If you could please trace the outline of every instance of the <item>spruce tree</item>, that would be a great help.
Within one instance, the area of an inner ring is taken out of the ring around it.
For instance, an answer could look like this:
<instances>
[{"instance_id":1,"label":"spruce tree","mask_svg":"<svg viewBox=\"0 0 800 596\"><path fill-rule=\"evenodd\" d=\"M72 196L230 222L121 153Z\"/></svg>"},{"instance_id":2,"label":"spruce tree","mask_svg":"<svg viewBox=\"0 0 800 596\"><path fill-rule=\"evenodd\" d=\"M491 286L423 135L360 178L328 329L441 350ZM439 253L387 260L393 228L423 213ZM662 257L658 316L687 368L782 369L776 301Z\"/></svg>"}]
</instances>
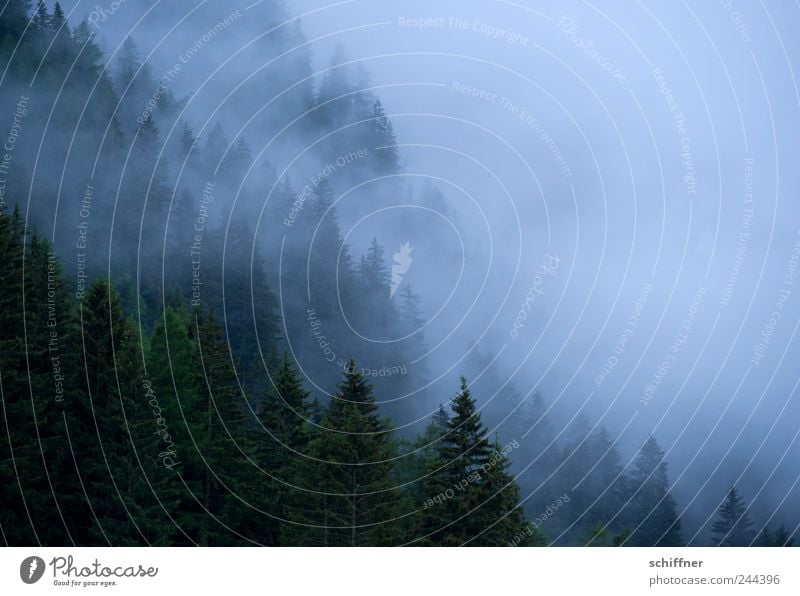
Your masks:
<instances>
[{"instance_id":1,"label":"spruce tree","mask_svg":"<svg viewBox=\"0 0 800 596\"><path fill-rule=\"evenodd\" d=\"M311 436L309 393L305 389L286 352L274 376L272 385L268 391L259 415L260 426L253 434L253 447L260 469L249 485L256 489L254 497L270 515L254 515L259 541L264 544L279 544L286 536L290 541L296 529L290 525L292 520L302 516L302 505L295 512L295 506L308 501L308 495L297 486L297 481L304 471L308 456L308 447Z\"/></svg>"},{"instance_id":2,"label":"spruce tree","mask_svg":"<svg viewBox=\"0 0 800 596\"><path fill-rule=\"evenodd\" d=\"M476 546L494 546L505 545L512 542L518 546L545 546L547 541L543 533L528 522L520 502L519 488L514 478L509 472L510 463L508 456L509 446L502 447L497 438L493 445L489 461L482 471L483 477L480 484L481 494L480 498L486 497L475 514L485 519L486 528L480 535L468 544Z\"/></svg>"},{"instance_id":3,"label":"spruce tree","mask_svg":"<svg viewBox=\"0 0 800 596\"><path fill-rule=\"evenodd\" d=\"M791 536L782 523L778 529L775 533L772 542L771 546L782 547L789 547L793 546L794 541L792 535Z\"/></svg>"},{"instance_id":4,"label":"spruce tree","mask_svg":"<svg viewBox=\"0 0 800 596\"><path fill-rule=\"evenodd\" d=\"M712 525L712 535L714 544L718 546L749 546L755 534L751 529L752 523L748 515L746 502L738 494L735 487L731 487L728 492L724 501L718 509L717 518Z\"/></svg>"},{"instance_id":5,"label":"spruce tree","mask_svg":"<svg viewBox=\"0 0 800 596\"><path fill-rule=\"evenodd\" d=\"M6 45L6 38L15 42L21 37L23 32L28 24L30 8L30 0L9 0L5 5L2 15L0 17L0 42Z\"/></svg>"},{"instance_id":6,"label":"spruce tree","mask_svg":"<svg viewBox=\"0 0 800 596\"><path fill-rule=\"evenodd\" d=\"M74 459L61 479L70 486L61 486L58 492L71 494L63 503L76 543L88 545L139 545L151 543L141 521L146 516L132 494L141 475L130 433L132 418L143 392L141 385L141 348L138 334L124 316L118 295L105 279L97 279L90 285L74 313L66 351L77 359L69 365L71 398L66 401L65 429Z\"/></svg>"},{"instance_id":7,"label":"spruce tree","mask_svg":"<svg viewBox=\"0 0 800 596\"><path fill-rule=\"evenodd\" d=\"M669 492L669 483L667 473L667 465L664 460L664 455L654 437L650 436L642 446L636 459L631 477L631 489L634 494L631 503L630 512L631 518L630 525L634 528L629 544L633 546L682 546L681 529L681 522L678 516L676 501Z\"/></svg>"},{"instance_id":8,"label":"spruce tree","mask_svg":"<svg viewBox=\"0 0 800 596\"><path fill-rule=\"evenodd\" d=\"M392 123L386 115L380 100L375 100L372 107L372 145L374 153L373 158L374 166L377 174L382 175L392 174L397 172L399 168L399 155Z\"/></svg>"},{"instance_id":9,"label":"spruce tree","mask_svg":"<svg viewBox=\"0 0 800 596\"><path fill-rule=\"evenodd\" d=\"M311 444L311 452L317 463L306 478L306 482L313 479L314 484L303 488L317 490L314 508L306 507L306 513L299 521L306 524L308 530L305 536L299 537L305 545L342 546L384 546L400 544L402 540L400 520L396 519L399 494L392 484L392 471L396 450L389 422L379 414L372 388L351 359L338 390L328 407L320 430Z\"/></svg>"},{"instance_id":10,"label":"spruce tree","mask_svg":"<svg viewBox=\"0 0 800 596\"><path fill-rule=\"evenodd\" d=\"M514 540L515 536L528 534L523 514L518 507L518 488L507 472L509 461L498 445L492 446L487 439L487 431L482 422L466 381L462 376L459 391L451 401L453 413L448 422L448 428L438 445L436 460L432 463L425 481L426 500L421 505L417 529L419 543L431 545L504 545ZM531 536L538 536L531 530Z\"/></svg>"}]
</instances>

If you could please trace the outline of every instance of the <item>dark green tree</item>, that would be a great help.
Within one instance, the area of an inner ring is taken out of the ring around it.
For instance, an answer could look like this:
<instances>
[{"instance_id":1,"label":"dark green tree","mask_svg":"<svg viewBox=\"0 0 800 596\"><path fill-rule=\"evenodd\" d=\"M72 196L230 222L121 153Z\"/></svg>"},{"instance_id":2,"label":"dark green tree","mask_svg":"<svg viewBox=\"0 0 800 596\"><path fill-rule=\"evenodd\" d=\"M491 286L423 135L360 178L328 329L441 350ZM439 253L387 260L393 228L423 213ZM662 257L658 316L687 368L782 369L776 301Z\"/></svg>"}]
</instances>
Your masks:
<instances>
[{"instance_id":1,"label":"dark green tree","mask_svg":"<svg viewBox=\"0 0 800 596\"><path fill-rule=\"evenodd\" d=\"M316 462L306 480L314 479L314 484L303 488L316 490L315 507L305 507L305 515L299 520L307 524L307 531L301 539L301 544L333 546L386 546L402 543L401 524L397 517L399 492L392 484L392 463L396 455L396 447L388 420L380 415L369 383L356 369L355 361L350 360L341 383L326 412L321 429L311 443L311 450Z\"/></svg>"},{"instance_id":2,"label":"dark green tree","mask_svg":"<svg viewBox=\"0 0 800 596\"><path fill-rule=\"evenodd\" d=\"M748 507L746 503L738 494L735 487L731 487L728 492L724 501L719 507L716 519L711 527L714 546L749 546L754 537L754 533L751 529L752 523L747 513Z\"/></svg>"},{"instance_id":3,"label":"dark green tree","mask_svg":"<svg viewBox=\"0 0 800 596\"><path fill-rule=\"evenodd\" d=\"M537 535L530 527L530 534L518 501L518 488L507 472L509 463L503 450L489 444L487 434L466 381L462 376L459 391L451 401L453 413L448 422L447 431L438 443L437 456L428 472L424 486L427 497L421 508L418 521L417 533L422 544L445 545L504 545L513 541L515 536L522 535L526 540Z\"/></svg>"},{"instance_id":4,"label":"dark green tree","mask_svg":"<svg viewBox=\"0 0 800 596\"><path fill-rule=\"evenodd\" d=\"M628 544L635 546L682 546L681 529L681 522L678 516L676 501L669 492L669 483L667 473L667 465L664 459L664 455L654 437L650 436L642 446L634 463L634 468L631 475L631 488L633 495L631 503L630 524L634 529Z\"/></svg>"}]
</instances>

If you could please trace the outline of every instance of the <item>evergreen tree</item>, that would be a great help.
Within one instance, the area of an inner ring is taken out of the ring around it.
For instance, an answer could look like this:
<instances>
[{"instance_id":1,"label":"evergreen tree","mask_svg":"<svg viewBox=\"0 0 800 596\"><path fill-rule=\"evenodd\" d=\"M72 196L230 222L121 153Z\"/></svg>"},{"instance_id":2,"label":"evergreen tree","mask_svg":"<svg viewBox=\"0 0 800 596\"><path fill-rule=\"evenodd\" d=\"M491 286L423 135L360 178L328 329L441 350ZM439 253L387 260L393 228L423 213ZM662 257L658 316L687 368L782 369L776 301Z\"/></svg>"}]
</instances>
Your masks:
<instances>
[{"instance_id":1,"label":"evergreen tree","mask_svg":"<svg viewBox=\"0 0 800 596\"><path fill-rule=\"evenodd\" d=\"M726 498L718 510L717 518L712 525L712 533L714 544L718 546L749 546L754 537L754 532L750 529L752 524L747 512L748 508L744 500L739 497L735 487L731 487L728 492Z\"/></svg>"},{"instance_id":2,"label":"evergreen tree","mask_svg":"<svg viewBox=\"0 0 800 596\"><path fill-rule=\"evenodd\" d=\"M347 62L343 46L338 43L331 59L329 69L326 73L320 85L316 99L317 109L315 113L319 123L328 130L334 130L346 124L352 117L351 107L353 99L352 95L353 87L351 69Z\"/></svg>"},{"instance_id":3,"label":"evergreen tree","mask_svg":"<svg viewBox=\"0 0 800 596\"><path fill-rule=\"evenodd\" d=\"M140 473L137 462L135 445L130 440L131 417L141 396L141 349L138 335L124 316L119 298L106 280L98 278L87 290L75 313L66 352L78 360L69 364L71 397L66 402L65 430L74 460L59 480L59 494L68 494L63 503L72 533L77 543L89 545L132 545L149 544L149 539L141 523L146 514L135 500L134 492Z\"/></svg>"},{"instance_id":4,"label":"evergreen tree","mask_svg":"<svg viewBox=\"0 0 800 596\"><path fill-rule=\"evenodd\" d=\"M375 170L380 175L396 173L399 169L399 153L392 123L386 115L380 100L375 100L372 107L372 146L374 151L373 158Z\"/></svg>"},{"instance_id":5,"label":"evergreen tree","mask_svg":"<svg viewBox=\"0 0 800 596\"><path fill-rule=\"evenodd\" d=\"M11 42L15 43L22 36L23 32L28 25L30 8L30 0L9 0L5 5L0 20L0 41L4 46Z\"/></svg>"},{"instance_id":6,"label":"evergreen tree","mask_svg":"<svg viewBox=\"0 0 800 596\"><path fill-rule=\"evenodd\" d=\"M654 437L650 436L642 446L636 459L631 477L631 488L634 492L631 504L631 525L634 529L630 541L631 546L682 546L681 532L681 523L677 513L677 503L668 491L669 485L667 474L667 466L664 460L664 455Z\"/></svg>"},{"instance_id":7,"label":"evergreen tree","mask_svg":"<svg viewBox=\"0 0 800 596\"><path fill-rule=\"evenodd\" d=\"M0 250L4 256L0 263L0 357L0 431L4 439L0 442L0 502L0 537L7 545L22 546L34 544L55 545L70 543L53 485L58 469L58 454L63 452L58 431L60 419L60 403L64 398L64 359L63 340L66 315L65 283L59 266L48 243L32 234L26 244L27 233L17 210L8 217L0 207Z\"/></svg>"},{"instance_id":8,"label":"evergreen tree","mask_svg":"<svg viewBox=\"0 0 800 596\"><path fill-rule=\"evenodd\" d=\"M784 547L789 547L793 546L793 538L786 529L782 523L778 529L775 533L772 542L771 546Z\"/></svg>"},{"instance_id":9,"label":"evergreen tree","mask_svg":"<svg viewBox=\"0 0 800 596\"><path fill-rule=\"evenodd\" d=\"M392 465L396 451L388 421L379 414L370 386L351 359L338 392L329 405L322 424L323 428L311 442L311 451L317 463L306 479L314 479L313 488L317 491L314 508L305 506L301 520L309 528L301 543L307 545L342 546L393 545L402 542L401 525L397 519L398 491L392 485Z\"/></svg>"},{"instance_id":10,"label":"evergreen tree","mask_svg":"<svg viewBox=\"0 0 800 596\"><path fill-rule=\"evenodd\" d=\"M518 437L521 446L515 460L520 473L518 479L527 511L533 517L540 515L560 494L557 490L558 479L555 473L559 463L559 449L555 439L556 435L547 415L548 406L537 390L521 404L515 417L513 434Z\"/></svg>"},{"instance_id":11,"label":"evergreen tree","mask_svg":"<svg viewBox=\"0 0 800 596\"><path fill-rule=\"evenodd\" d=\"M507 454L509 447L502 447L497 439L492 446L492 452L488 463L483 470L484 476L481 482L482 492L489 498L480 505L479 516L487 518L487 526L484 532L469 544L476 546L495 546L507 544L515 538L520 537L515 541L517 546L544 546L547 540L542 532L528 523L524 511L519 502L520 498L519 489L514 478L508 471L510 464Z\"/></svg>"},{"instance_id":12,"label":"evergreen tree","mask_svg":"<svg viewBox=\"0 0 800 596\"><path fill-rule=\"evenodd\" d=\"M256 532L263 544L280 544L284 539L290 543L297 530L291 524L292 520L303 517L302 503L309 501L307 493L298 488L297 481L306 469L311 432L309 394L304 388L297 372L291 365L288 354L284 354L283 360L274 375L273 384L267 394L259 415L261 426L254 432L253 447L262 474L253 485L253 497L270 515L255 516Z\"/></svg>"},{"instance_id":13,"label":"evergreen tree","mask_svg":"<svg viewBox=\"0 0 800 596\"><path fill-rule=\"evenodd\" d=\"M196 485L192 492L206 514L203 525L198 530L197 543L218 546L241 544L241 540L258 542L258 537L248 537L248 517L254 513L236 497L252 471L252 464L243 462L240 445L244 440L245 418L241 395L236 379L235 362L231 361L230 350L222 330L213 314L195 311L191 337L196 342L200 366L195 368L197 382L201 389L202 405L197 412L185 412L191 424L191 432L198 445L198 454L204 465L200 472L189 476Z\"/></svg>"},{"instance_id":14,"label":"evergreen tree","mask_svg":"<svg viewBox=\"0 0 800 596\"><path fill-rule=\"evenodd\" d=\"M385 260L383 247L373 238L366 254L361 257L358 269L358 286L361 299L359 303L359 316L358 324L361 329L370 328L372 337L377 336L382 339L388 338L392 324L397 317L393 302L390 301L390 275Z\"/></svg>"},{"instance_id":15,"label":"evergreen tree","mask_svg":"<svg viewBox=\"0 0 800 596\"><path fill-rule=\"evenodd\" d=\"M534 541L539 542L541 537L528 526L518 505L518 488L507 472L509 464L504 453L497 445L491 446L486 437L487 431L482 422L466 381L462 376L460 389L451 402L453 413L448 422L447 431L438 443L437 457L431 466L424 485L427 496L419 516L417 532L422 544L445 545L504 545L521 535Z\"/></svg>"},{"instance_id":16,"label":"evergreen tree","mask_svg":"<svg viewBox=\"0 0 800 596\"><path fill-rule=\"evenodd\" d=\"M136 43L131 37L127 37L123 42L116 60L114 81L120 97L117 114L123 130L127 134L131 134L142 125L147 116L152 116L152 109L147 106L158 86L153 78L149 65L143 63Z\"/></svg>"}]
</instances>

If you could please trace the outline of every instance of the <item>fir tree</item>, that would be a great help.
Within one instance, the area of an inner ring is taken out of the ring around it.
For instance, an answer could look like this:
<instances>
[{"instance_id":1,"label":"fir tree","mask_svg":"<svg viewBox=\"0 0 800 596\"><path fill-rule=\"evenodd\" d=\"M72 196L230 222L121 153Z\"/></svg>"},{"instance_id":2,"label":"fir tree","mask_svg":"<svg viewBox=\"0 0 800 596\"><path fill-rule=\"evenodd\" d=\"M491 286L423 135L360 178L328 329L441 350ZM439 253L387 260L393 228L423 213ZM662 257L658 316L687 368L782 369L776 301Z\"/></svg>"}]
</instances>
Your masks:
<instances>
[{"instance_id":1,"label":"fir tree","mask_svg":"<svg viewBox=\"0 0 800 596\"><path fill-rule=\"evenodd\" d=\"M482 422L466 381L462 376L460 389L451 402L453 413L448 422L448 429L439 442L436 459L432 464L425 482L425 491L428 496L422 507L417 530L423 544L444 545L505 545L521 532L525 535L526 522L518 505L518 488L507 473L508 463L506 456L497 445L491 446L486 437L487 431Z\"/></svg>"},{"instance_id":2,"label":"fir tree","mask_svg":"<svg viewBox=\"0 0 800 596\"><path fill-rule=\"evenodd\" d=\"M668 491L669 485L667 474L667 466L664 460L664 455L654 437L650 436L642 446L635 462L631 478L631 488L634 492L631 504L631 525L634 529L630 541L631 546L682 546L680 518L677 513L676 501Z\"/></svg>"},{"instance_id":3,"label":"fir tree","mask_svg":"<svg viewBox=\"0 0 800 596\"><path fill-rule=\"evenodd\" d=\"M386 115L380 100L375 100L372 107L372 146L375 151L373 155L375 170L380 175L392 174L397 172L399 168L399 154L396 140L392 124Z\"/></svg>"},{"instance_id":4,"label":"fir tree","mask_svg":"<svg viewBox=\"0 0 800 596\"><path fill-rule=\"evenodd\" d=\"M715 546L749 546L754 537L754 532L750 529L752 524L747 512L748 508L744 500L739 497L735 487L731 487L728 492L726 498L718 509L717 518L712 525L712 535Z\"/></svg>"},{"instance_id":5,"label":"fir tree","mask_svg":"<svg viewBox=\"0 0 800 596\"><path fill-rule=\"evenodd\" d=\"M322 424L324 428L312 442L311 451L318 463L311 478L315 478L314 487L318 492L314 511L306 510L305 519L313 529L303 539L304 544L321 544L327 546L343 546L392 545L401 543L401 526L396 518L398 495L391 482L392 462L395 456L395 447L388 421L379 414L370 385L356 369L355 362L350 361L338 392L329 405Z\"/></svg>"}]
</instances>

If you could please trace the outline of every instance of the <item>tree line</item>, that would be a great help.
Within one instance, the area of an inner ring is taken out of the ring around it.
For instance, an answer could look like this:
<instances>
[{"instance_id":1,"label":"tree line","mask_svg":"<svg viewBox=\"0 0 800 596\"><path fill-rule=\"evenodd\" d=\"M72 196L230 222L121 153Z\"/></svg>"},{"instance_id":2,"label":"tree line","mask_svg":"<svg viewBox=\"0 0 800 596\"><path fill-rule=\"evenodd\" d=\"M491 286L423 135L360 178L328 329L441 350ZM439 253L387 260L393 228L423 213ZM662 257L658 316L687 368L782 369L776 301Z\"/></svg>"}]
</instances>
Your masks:
<instances>
[{"instance_id":1,"label":"tree line","mask_svg":"<svg viewBox=\"0 0 800 596\"><path fill-rule=\"evenodd\" d=\"M489 434L467 380L433 417L422 435L410 441L396 436L390 420L379 411L371 384L350 360L336 392L326 405L311 397L287 354L268 372L270 390L250 402L238 383L236 364L215 313L206 307L167 306L148 335L122 307L119 295L104 277L93 280L79 302L71 298L59 261L48 242L25 228L18 213L0 213L0 301L0 382L4 441L0 453L3 491L0 530L7 545L286 545L355 546L378 545L545 545L555 538L531 520L528 499L541 489L556 503L555 489L566 495L550 526L580 545L680 545L681 526L661 450L653 437L645 442L630 474L622 474L616 449L605 431L595 431L554 459L547 457L549 435L540 427L531 441L521 436L505 444ZM713 526L714 540L723 545L792 543L784 527L755 536L745 503L732 488ZM530 403L529 417L540 415L543 402L539 396ZM527 467L512 474L511 454Z\"/></svg>"}]
</instances>

